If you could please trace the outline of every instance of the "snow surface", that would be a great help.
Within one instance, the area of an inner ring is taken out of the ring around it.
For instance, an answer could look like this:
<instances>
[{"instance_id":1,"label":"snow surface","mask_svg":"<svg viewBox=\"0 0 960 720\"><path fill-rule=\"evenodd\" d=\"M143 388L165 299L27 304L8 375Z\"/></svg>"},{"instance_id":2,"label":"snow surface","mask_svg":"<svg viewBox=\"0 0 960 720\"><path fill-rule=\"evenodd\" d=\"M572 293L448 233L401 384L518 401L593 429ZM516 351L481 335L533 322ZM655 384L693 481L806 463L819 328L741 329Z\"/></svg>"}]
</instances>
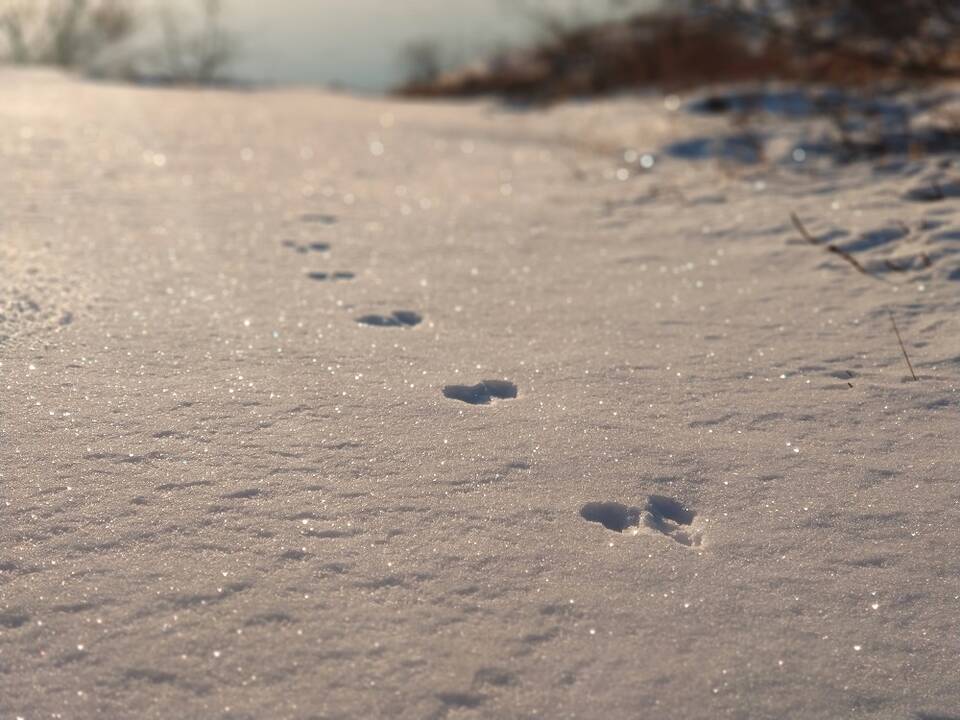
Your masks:
<instances>
[{"instance_id":1,"label":"snow surface","mask_svg":"<svg viewBox=\"0 0 960 720\"><path fill-rule=\"evenodd\" d=\"M694 112L687 98L620 99L533 111L486 104L411 104L300 91L202 92L89 84L46 73L3 71L0 82L0 717L5 718L911 718L960 718L960 441L960 255L956 156L940 154L834 164L791 117L760 118L764 162L725 145L730 119ZM892 312L920 382L911 380L888 314ZM800 238L789 213L795 213L820 247Z\"/></svg>"}]
</instances>

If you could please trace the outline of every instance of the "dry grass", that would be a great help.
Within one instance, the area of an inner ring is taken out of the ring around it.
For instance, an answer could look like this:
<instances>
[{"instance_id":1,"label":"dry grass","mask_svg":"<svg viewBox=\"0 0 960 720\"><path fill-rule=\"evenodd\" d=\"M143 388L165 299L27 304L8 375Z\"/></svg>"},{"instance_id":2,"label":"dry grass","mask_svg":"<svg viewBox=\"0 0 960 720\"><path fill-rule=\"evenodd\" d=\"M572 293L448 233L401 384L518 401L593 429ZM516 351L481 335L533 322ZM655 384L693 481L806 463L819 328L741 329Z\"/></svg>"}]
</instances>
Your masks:
<instances>
[{"instance_id":1,"label":"dry grass","mask_svg":"<svg viewBox=\"0 0 960 720\"><path fill-rule=\"evenodd\" d=\"M790 217L792 223L804 240L812 245L820 247L829 252L838 256L844 260L860 273L871 278L886 283L885 279L869 271L847 251L837 245L830 243L824 245L818 239L811 235L797 215L791 212Z\"/></svg>"},{"instance_id":2,"label":"dry grass","mask_svg":"<svg viewBox=\"0 0 960 720\"><path fill-rule=\"evenodd\" d=\"M689 4L694 12L767 41L777 41L788 44L800 60L799 66L812 74L810 79L833 81L854 80L874 81L879 78L932 78L957 75L960 70L960 0L781 0L775 3L759 0L692 0Z\"/></svg>"},{"instance_id":3,"label":"dry grass","mask_svg":"<svg viewBox=\"0 0 960 720\"><path fill-rule=\"evenodd\" d=\"M915 372L902 339L894 317L892 313L889 314L891 323L897 339L904 358L913 380L915 381L919 381L919 379Z\"/></svg>"},{"instance_id":4,"label":"dry grass","mask_svg":"<svg viewBox=\"0 0 960 720\"><path fill-rule=\"evenodd\" d=\"M544 20L545 39L530 49L504 53L476 66L433 77L414 72L398 93L415 96L452 96L497 95L514 100L538 102L609 93L625 89L648 87L676 90L718 82L781 80L868 84L884 81L930 79L960 75L960 0L942 0L939 4L954 7L957 14L951 27L957 31L942 37L921 21L918 0L898 0L896 7L903 7L903 32L897 33L890 0L876 0L872 4L843 0L830 4L815 0L794 0L785 4L793 13L769 14L757 9L764 3L717 0L688 1L696 12L644 13L628 19L571 28ZM850 4L861 5L857 14L843 13Z\"/></svg>"},{"instance_id":5,"label":"dry grass","mask_svg":"<svg viewBox=\"0 0 960 720\"><path fill-rule=\"evenodd\" d=\"M791 73L789 54L777 46L751 47L739 34L722 31L713 24L680 15L642 15L629 20L578 28L565 33L553 33L549 39L529 50L509 52L491 59L488 63L438 77L426 82L416 79L398 90L401 94L416 96L464 96L492 94L523 101L549 101L574 96L600 95L626 88L657 86L667 89L680 89L719 81L773 78Z\"/></svg>"}]
</instances>

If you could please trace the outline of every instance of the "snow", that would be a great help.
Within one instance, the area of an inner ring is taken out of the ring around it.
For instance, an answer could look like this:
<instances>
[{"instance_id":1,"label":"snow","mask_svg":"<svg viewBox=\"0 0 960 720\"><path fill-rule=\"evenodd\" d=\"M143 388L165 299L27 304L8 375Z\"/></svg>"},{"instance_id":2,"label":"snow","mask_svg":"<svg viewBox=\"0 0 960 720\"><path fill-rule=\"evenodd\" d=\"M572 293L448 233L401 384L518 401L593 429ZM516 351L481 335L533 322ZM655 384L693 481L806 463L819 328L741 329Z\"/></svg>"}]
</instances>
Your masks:
<instances>
[{"instance_id":1,"label":"snow","mask_svg":"<svg viewBox=\"0 0 960 720\"><path fill-rule=\"evenodd\" d=\"M957 164L949 152L836 164L822 148L795 162L794 137L811 130L798 119L761 115L756 132L784 151L757 163L727 157L671 154L669 148L729 131L729 119L689 112L693 98L626 98L523 111L482 103L418 104L299 91L239 92L140 89L87 83L47 73L4 71L0 85L0 239L0 716L34 718L675 717L949 717L960 705L955 621L960 613L958 387L960 365ZM581 514L591 502L624 513L623 533ZM472 404L443 394L447 386L478 387L488 403ZM920 381L912 381L888 318L892 312ZM800 238L789 214L795 213L819 245ZM827 245L838 245L866 269L861 273Z\"/></svg>"}]
</instances>

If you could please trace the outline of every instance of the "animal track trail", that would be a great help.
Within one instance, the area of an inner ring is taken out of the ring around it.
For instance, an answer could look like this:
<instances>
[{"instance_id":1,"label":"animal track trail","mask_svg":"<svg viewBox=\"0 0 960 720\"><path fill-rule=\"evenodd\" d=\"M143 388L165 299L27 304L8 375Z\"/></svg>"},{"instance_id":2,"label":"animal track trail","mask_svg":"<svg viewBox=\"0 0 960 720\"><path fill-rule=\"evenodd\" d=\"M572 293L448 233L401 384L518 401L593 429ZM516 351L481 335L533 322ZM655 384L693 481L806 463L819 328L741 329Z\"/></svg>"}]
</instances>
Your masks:
<instances>
[{"instance_id":1,"label":"animal track trail","mask_svg":"<svg viewBox=\"0 0 960 720\"><path fill-rule=\"evenodd\" d=\"M702 543L702 534L693 527L697 516L695 511L684 504L670 497L659 495L649 495L644 507L630 506L617 502L592 502L584 504L580 510L581 517L587 521L601 524L610 531L637 535L644 529L658 532L687 547L699 547Z\"/></svg>"},{"instance_id":2,"label":"animal track trail","mask_svg":"<svg viewBox=\"0 0 960 720\"><path fill-rule=\"evenodd\" d=\"M422 316L415 312L399 310L388 315L370 314L362 316L355 320L358 324L376 327L389 327L393 328L404 327L414 327L422 322Z\"/></svg>"},{"instance_id":3,"label":"animal track trail","mask_svg":"<svg viewBox=\"0 0 960 720\"><path fill-rule=\"evenodd\" d=\"M286 239L281 242L284 247L288 248L299 254L305 255L311 253L321 253L325 255L331 251L331 244L323 241L306 242L302 243L291 239ZM319 282L332 282L352 280L356 277L356 273L349 271L311 271L306 273L309 279ZM331 225L337 223L337 216L321 213L305 213L299 217L301 223Z\"/></svg>"},{"instance_id":4,"label":"animal track trail","mask_svg":"<svg viewBox=\"0 0 960 720\"><path fill-rule=\"evenodd\" d=\"M518 394L517 386L511 382L503 380L484 380L474 385L448 385L443 388L444 397L475 405L488 405L495 399L515 399Z\"/></svg>"},{"instance_id":5,"label":"animal track trail","mask_svg":"<svg viewBox=\"0 0 960 720\"><path fill-rule=\"evenodd\" d=\"M284 240L282 244L300 254L306 254L312 252L318 252L325 253L329 251L331 247L330 243L322 242L314 242L302 244L292 240Z\"/></svg>"}]
</instances>

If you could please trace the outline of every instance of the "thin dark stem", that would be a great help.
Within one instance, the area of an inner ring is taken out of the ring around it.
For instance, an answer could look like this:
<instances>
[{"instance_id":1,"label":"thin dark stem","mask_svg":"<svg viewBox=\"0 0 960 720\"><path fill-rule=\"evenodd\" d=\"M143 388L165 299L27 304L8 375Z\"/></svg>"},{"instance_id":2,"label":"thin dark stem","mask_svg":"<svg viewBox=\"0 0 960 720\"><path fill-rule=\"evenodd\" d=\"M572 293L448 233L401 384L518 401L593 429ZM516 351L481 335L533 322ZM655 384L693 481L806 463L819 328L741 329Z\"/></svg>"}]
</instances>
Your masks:
<instances>
[{"instance_id":1,"label":"thin dark stem","mask_svg":"<svg viewBox=\"0 0 960 720\"><path fill-rule=\"evenodd\" d=\"M889 314L890 320L909 370L914 381L918 381L919 379L914 370L901 336L893 315L891 311Z\"/></svg>"},{"instance_id":2,"label":"thin dark stem","mask_svg":"<svg viewBox=\"0 0 960 720\"><path fill-rule=\"evenodd\" d=\"M819 245L819 241L810 234L804 225L796 214L791 211L790 216L792 223L799 233L800 233L804 240L813 245Z\"/></svg>"},{"instance_id":3,"label":"thin dark stem","mask_svg":"<svg viewBox=\"0 0 960 720\"><path fill-rule=\"evenodd\" d=\"M818 239L811 235L799 218L795 213L791 213L790 217L794 226L804 239L810 244L822 247L827 251L837 255L846 261L855 269L862 274L866 276L881 282L888 282L887 280L869 271L847 251L840 247L831 243L823 246Z\"/></svg>"}]
</instances>

